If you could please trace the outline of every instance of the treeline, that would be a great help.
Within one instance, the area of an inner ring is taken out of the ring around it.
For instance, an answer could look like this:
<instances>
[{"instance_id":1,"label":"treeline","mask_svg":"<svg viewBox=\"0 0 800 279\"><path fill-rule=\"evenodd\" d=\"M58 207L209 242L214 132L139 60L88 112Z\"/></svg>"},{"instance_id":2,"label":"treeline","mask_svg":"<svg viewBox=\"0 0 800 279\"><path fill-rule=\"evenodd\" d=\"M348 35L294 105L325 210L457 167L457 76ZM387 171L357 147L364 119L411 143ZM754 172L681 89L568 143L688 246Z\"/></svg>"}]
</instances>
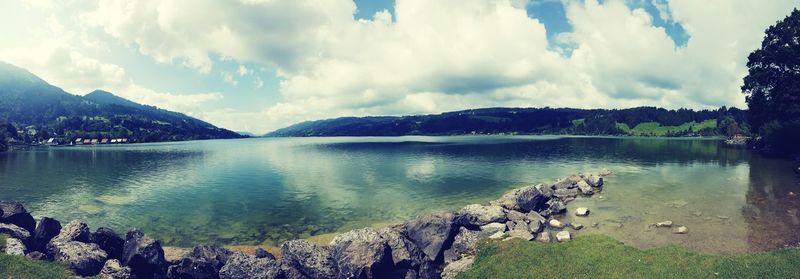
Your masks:
<instances>
[{"instance_id":1,"label":"treeline","mask_svg":"<svg viewBox=\"0 0 800 279\"><path fill-rule=\"evenodd\" d=\"M740 133L747 133L745 116L746 112L736 108L723 107L717 110L703 110L697 111L688 109L670 110L652 107L644 107L608 110L604 109L547 108L489 108L458 111L432 115L403 116L395 117L348 117L299 123L270 133L266 135L279 137L294 136L300 137L317 136L390 136L413 135L454 135L477 134L567 134L590 135L629 135L632 131L626 131L623 127L633 128L644 123L656 123L661 126L679 126L690 123L714 120L715 125L695 131L689 124L686 130L670 129L666 136L717 135L727 136Z\"/></svg>"}]
</instances>

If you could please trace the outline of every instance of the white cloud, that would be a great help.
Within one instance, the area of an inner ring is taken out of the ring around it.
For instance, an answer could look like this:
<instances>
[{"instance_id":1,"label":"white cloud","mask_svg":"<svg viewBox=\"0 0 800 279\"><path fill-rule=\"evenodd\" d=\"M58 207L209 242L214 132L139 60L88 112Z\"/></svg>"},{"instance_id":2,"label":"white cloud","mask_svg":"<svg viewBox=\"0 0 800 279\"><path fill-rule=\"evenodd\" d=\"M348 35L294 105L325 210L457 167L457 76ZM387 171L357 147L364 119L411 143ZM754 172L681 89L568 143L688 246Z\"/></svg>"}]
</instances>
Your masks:
<instances>
[{"instance_id":1,"label":"white cloud","mask_svg":"<svg viewBox=\"0 0 800 279\"><path fill-rule=\"evenodd\" d=\"M249 74L253 72L252 71L243 65L239 65L237 69L237 74L240 76L244 76Z\"/></svg>"},{"instance_id":2,"label":"white cloud","mask_svg":"<svg viewBox=\"0 0 800 279\"><path fill-rule=\"evenodd\" d=\"M238 84L238 80L236 80L233 74L229 72L221 72L220 74L223 79L224 82L232 86L237 86Z\"/></svg>"}]
</instances>

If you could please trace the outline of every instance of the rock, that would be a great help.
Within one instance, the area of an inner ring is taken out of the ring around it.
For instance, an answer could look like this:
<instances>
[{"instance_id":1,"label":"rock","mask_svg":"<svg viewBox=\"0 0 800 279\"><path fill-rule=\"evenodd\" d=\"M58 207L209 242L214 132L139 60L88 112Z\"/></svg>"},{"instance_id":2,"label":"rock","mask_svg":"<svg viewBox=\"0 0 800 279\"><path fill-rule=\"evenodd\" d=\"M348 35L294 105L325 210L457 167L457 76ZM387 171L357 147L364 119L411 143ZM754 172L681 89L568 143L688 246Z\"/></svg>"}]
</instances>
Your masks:
<instances>
[{"instance_id":1,"label":"rock","mask_svg":"<svg viewBox=\"0 0 800 279\"><path fill-rule=\"evenodd\" d=\"M564 230L557 233L556 236L557 241L561 242L565 242L571 240L571 236L569 231Z\"/></svg>"},{"instance_id":2,"label":"rock","mask_svg":"<svg viewBox=\"0 0 800 279\"><path fill-rule=\"evenodd\" d=\"M59 234L53 238L52 238L50 242L61 242L76 241L80 242L89 243L91 238L91 234L89 228L86 224L76 220L73 220L62 227L62 228Z\"/></svg>"},{"instance_id":3,"label":"rock","mask_svg":"<svg viewBox=\"0 0 800 279\"><path fill-rule=\"evenodd\" d=\"M584 180L589 186L594 187L602 187L603 185L603 177L599 175L595 174L591 174L587 176L586 177Z\"/></svg>"},{"instance_id":4,"label":"rock","mask_svg":"<svg viewBox=\"0 0 800 279\"><path fill-rule=\"evenodd\" d=\"M111 259L106 261L102 268L98 277L102 278L113 279L127 279L131 278L131 268L124 266L116 259Z\"/></svg>"},{"instance_id":5,"label":"rock","mask_svg":"<svg viewBox=\"0 0 800 279\"><path fill-rule=\"evenodd\" d=\"M168 265L173 265L177 264L185 257L190 253L192 249L183 248L177 247L172 247L168 246L161 249L164 251L164 255L166 262L167 260Z\"/></svg>"},{"instance_id":6,"label":"rock","mask_svg":"<svg viewBox=\"0 0 800 279\"><path fill-rule=\"evenodd\" d=\"M441 274L442 279L454 279L459 274L468 271L472 266L474 262L474 256L465 257L455 262L450 263L444 268Z\"/></svg>"},{"instance_id":7,"label":"rock","mask_svg":"<svg viewBox=\"0 0 800 279\"><path fill-rule=\"evenodd\" d=\"M702 212L700 211L696 211L692 213L694 214L693 215L696 217L700 217L702 216Z\"/></svg>"},{"instance_id":8,"label":"rock","mask_svg":"<svg viewBox=\"0 0 800 279\"><path fill-rule=\"evenodd\" d=\"M112 229L102 227L97 229L95 233L91 234L90 238L90 242L95 243L102 249L107 252L109 259L119 259L122 255L123 250L125 242L122 238L115 233Z\"/></svg>"},{"instance_id":9,"label":"rock","mask_svg":"<svg viewBox=\"0 0 800 279\"><path fill-rule=\"evenodd\" d=\"M729 216L719 215L716 216L716 217L723 220L726 220L730 218Z\"/></svg>"},{"instance_id":10,"label":"rock","mask_svg":"<svg viewBox=\"0 0 800 279\"><path fill-rule=\"evenodd\" d=\"M157 275L166 273L167 263L164 256L164 252L162 247L160 241L151 239L142 232L135 229L127 233L122 255L121 260L122 264L130 267L133 275L137 277L146 278L154 277Z\"/></svg>"},{"instance_id":11,"label":"rock","mask_svg":"<svg viewBox=\"0 0 800 279\"><path fill-rule=\"evenodd\" d=\"M46 246L53 238L59 234L62 228L60 222L54 219L46 217L43 217L38 223L35 229L32 240L31 242L34 250L39 251L46 251Z\"/></svg>"},{"instance_id":12,"label":"rock","mask_svg":"<svg viewBox=\"0 0 800 279\"><path fill-rule=\"evenodd\" d=\"M53 254L54 261L66 264L76 275L83 276L93 276L99 273L107 259L107 254L97 244L91 243L86 243L77 241L51 242L49 246Z\"/></svg>"},{"instance_id":13,"label":"rock","mask_svg":"<svg viewBox=\"0 0 800 279\"><path fill-rule=\"evenodd\" d=\"M391 251L394 264L396 268L415 268L419 266L423 260L424 256L422 252L410 239L405 236L404 226L395 226L393 227L384 228L379 231L380 236L387 241Z\"/></svg>"},{"instance_id":14,"label":"rock","mask_svg":"<svg viewBox=\"0 0 800 279\"><path fill-rule=\"evenodd\" d=\"M47 256L43 253L38 251L32 251L27 254L26 257L27 258L31 260L44 261L48 260Z\"/></svg>"},{"instance_id":15,"label":"rock","mask_svg":"<svg viewBox=\"0 0 800 279\"><path fill-rule=\"evenodd\" d=\"M603 169L598 173L600 177L605 176L607 176L612 174L613 173L609 170L607 169Z\"/></svg>"},{"instance_id":16,"label":"rock","mask_svg":"<svg viewBox=\"0 0 800 279\"><path fill-rule=\"evenodd\" d=\"M465 207L458 211L458 215L464 216L465 220L469 225L476 226L482 226L490 223L501 222L506 222L506 215L503 211L503 208L497 205L491 205L485 206L477 204L473 204Z\"/></svg>"},{"instance_id":17,"label":"rock","mask_svg":"<svg viewBox=\"0 0 800 279\"><path fill-rule=\"evenodd\" d=\"M24 256L27 251L27 247L23 244L22 240L16 238L11 237L7 238L6 237L5 246L5 253L11 255Z\"/></svg>"},{"instance_id":18,"label":"rock","mask_svg":"<svg viewBox=\"0 0 800 279\"><path fill-rule=\"evenodd\" d=\"M499 199L491 203L497 205L498 205L509 210L517 210L526 213L532 211L540 211L546 208L545 203L550 199L543 194L534 186L527 186L525 187L513 190L505 194Z\"/></svg>"},{"instance_id":19,"label":"rock","mask_svg":"<svg viewBox=\"0 0 800 279\"><path fill-rule=\"evenodd\" d=\"M564 224L558 220L554 219L551 219L548 224L551 228L554 228L559 229L564 228Z\"/></svg>"},{"instance_id":20,"label":"rock","mask_svg":"<svg viewBox=\"0 0 800 279\"><path fill-rule=\"evenodd\" d=\"M528 222L534 223L532 222L537 222L541 224L544 224L546 221L548 219L536 212L531 212L526 215L526 219L530 221Z\"/></svg>"},{"instance_id":21,"label":"rock","mask_svg":"<svg viewBox=\"0 0 800 279\"><path fill-rule=\"evenodd\" d=\"M517 238L528 241L534 239L534 236L529 230L525 229L513 229L508 232L508 237L509 235L510 239Z\"/></svg>"},{"instance_id":22,"label":"rock","mask_svg":"<svg viewBox=\"0 0 800 279\"><path fill-rule=\"evenodd\" d=\"M671 227L673 226L673 222L669 220L665 221L659 222L654 225L657 227Z\"/></svg>"},{"instance_id":23,"label":"rock","mask_svg":"<svg viewBox=\"0 0 800 279\"><path fill-rule=\"evenodd\" d=\"M478 243L482 237L481 238L481 233L474 231L469 230L463 227L461 227L459 233L455 237L450 249L446 250L444 254L444 262L449 263L460 259L465 255L475 255Z\"/></svg>"},{"instance_id":24,"label":"rock","mask_svg":"<svg viewBox=\"0 0 800 279\"><path fill-rule=\"evenodd\" d=\"M584 228L584 225L583 225L579 223L571 223L570 225L573 229L578 230L582 230L580 229Z\"/></svg>"},{"instance_id":25,"label":"rock","mask_svg":"<svg viewBox=\"0 0 800 279\"><path fill-rule=\"evenodd\" d=\"M488 237L490 239L496 240L505 238L507 234L505 233L507 232L499 232L499 231L493 234Z\"/></svg>"},{"instance_id":26,"label":"rock","mask_svg":"<svg viewBox=\"0 0 800 279\"><path fill-rule=\"evenodd\" d=\"M13 224L0 223L0 233L5 234L13 238L25 240L31 237L29 232L23 228Z\"/></svg>"},{"instance_id":27,"label":"rock","mask_svg":"<svg viewBox=\"0 0 800 279\"><path fill-rule=\"evenodd\" d=\"M497 232L504 232L507 228L506 224L502 223L491 223L480 227L480 231L484 233L486 235L491 235L496 233Z\"/></svg>"},{"instance_id":28,"label":"rock","mask_svg":"<svg viewBox=\"0 0 800 279\"><path fill-rule=\"evenodd\" d=\"M599 227L599 223L595 222L594 222L590 225L594 228L595 228Z\"/></svg>"},{"instance_id":29,"label":"rock","mask_svg":"<svg viewBox=\"0 0 800 279\"><path fill-rule=\"evenodd\" d=\"M590 212L590 211L588 208L584 207L580 207L575 210L576 216L588 216Z\"/></svg>"},{"instance_id":30,"label":"rock","mask_svg":"<svg viewBox=\"0 0 800 279\"><path fill-rule=\"evenodd\" d=\"M682 226L675 228L673 231L673 233L678 234L687 234L688 232L688 228L684 226Z\"/></svg>"},{"instance_id":31,"label":"rock","mask_svg":"<svg viewBox=\"0 0 800 279\"><path fill-rule=\"evenodd\" d=\"M332 258L338 271L338 278L383 278L391 276L393 269L392 254L389 246L386 240L380 237L378 233L371 228L364 228L347 232L336 236L329 245Z\"/></svg>"},{"instance_id":32,"label":"rock","mask_svg":"<svg viewBox=\"0 0 800 279\"><path fill-rule=\"evenodd\" d=\"M300 272L302 275L314 278L333 278L337 274L334 263L331 257L329 249L326 247L317 245L306 240L294 240L285 242L281 247L281 253L286 264Z\"/></svg>"},{"instance_id":33,"label":"rock","mask_svg":"<svg viewBox=\"0 0 800 279\"><path fill-rule=\"evenodd\" d=\"M573 188L571 189L558 189L554 190L554 196L558 198L563 199L570 197L576 197L578 194L578 190L577 188Z\"/></svg>"},{"instance_id":34,"label":"rock","mask_svg":"<svg viewBox=\"0 0 800 279\"><path fill-rule=\"evenodd\" d=\"M553 214L560 214L565 213L567 209L565 203L562 201L558 199L551 199L551 200L547 202L549 211Z\"/></svg>"},{"instance_id":35,"label":"rock","mask_svg":"<svg viewBox=\"0 0 800 279\"><path fill-rule=\"evenodd\" d=\"M194 248L181 259L177 264L169 266L167 270L167 278L218 278L217 274L228 259L232 252L226 249L216 246L201 245Z\"/></svg>"},{"instance_id":36,"label":"rock","mask_svg":"<svg viewBox=\"0 0 800 279\"><path fill-rule=\"evenodd\" d=\"M537 219L533 219L535 220L530 220L530 223L528 224L528 228L530 232L535 233L542 231L544 228L544 223Z\"/></svg>"},{"instance_id":37,"label":"rock","mask_svg":"<svg viewBox=\"0 0 800 279\"><path fill-rule=\"evenodd\" d=\"M403 279L415 279L420 278L415 270L411 269L400 268L395 271L392 278Z\"/></svg>"},{"instance_id":38,"label":"rock","mask_svg":"<svg viewBox=\"0 0 800 279\"><path fill-rule=\"evenodd\" d=\"M259 259L264 258L275 259L274 255L273 255L267 251L259 247L255 249L255 257Z\"/></svg>"},{"instance_id":39,"label":"rock","mask_svg":"<svg viewBox=\"0 0 800 279\"><path fill-rule=\"evenodd\" d=\"M553 184L551 186L552 189L557 190L570 189L575 188L575 182L570 180L564 179L560 180L558 180Z\"/></svg>"},{"instance_id":40,"label":"rock","mask_svg":"<svg viewBox=\"0 0 800 279\"><path fill-rule=\"evenodd\" d=\"M526 218L526 214L518 211L513 210L509 210L506 214L507 217L509 221L515 221L513 222L524 221Z\"/></svg>"},{"instance_id":41,"label":"rock","mask_svg":"<svg viewBox=\"0 0 800 279\"><path fill-rule=\"evenodd\" d=\"M581 180L576 184L580 192L585 195L590 195L594 194L594 191L590 185L585 181Z\"/></svg>"},{"instance_id":42,"label":"rock","mask_svg":"<svg viewBox=\"0 0 800 279\"><path fill-rule=\"evenodd\" d=\"M453 214L449 213L437 213L420 217L410 222L405 224L405 229L407 237L422 251L429 261L437 262L442 258L444 250L445 244L451 243L457 232L459 227L458 223L454 218Z\"/></svg>"},{"instance_id":43,"label":"rock","mask_svg":"<svg viewBox=\"0 0 800 279\"><path fill-rule=\"evenodd\" d=\"M27 211L21 203L13 201L0 201L0 223L11 224L18 226L24 229L29 232L33 232L35 229L36 223L33 217Z\"/></svg>"},{"instance_id":44,"label":"rock","mask_svg":"<svg viewBox=\"0 0 800 279\"><path fill-rule=\"evenodd\" d=\"M540 232L536 237L536 241L538 241L544 243L550 243L551 241L551 236L549 232L547 231L542 231L544 232Z\"/></svg>"},{"instance_id":45,"label":"rock","mask_svg":"<svg viewBox=\"0 0 800 279\"><path fill-rule=\"evenodd\" d=\"M268 279L279 278L287 278L285 271L282 269L280 264L273 258L269 257L257 258L249 256L243 253L238 252L232 254L228 259L227 263L219 270L219 278L224 279L237 279L260 278ZM296 277L287 277L291 279Z\"/></svg>"},{"instance_id":46,"label":"rock","mask_svg":"<svg viewBox=\"0 0 800 279\"><path fill-rule=\"evenodd\" d=\"M554 194L554 192L552 188L544 185L542 184L538 184L535 186L534 187L538 190L548 199L552 198Z\"/></svg>"}]
</instances>

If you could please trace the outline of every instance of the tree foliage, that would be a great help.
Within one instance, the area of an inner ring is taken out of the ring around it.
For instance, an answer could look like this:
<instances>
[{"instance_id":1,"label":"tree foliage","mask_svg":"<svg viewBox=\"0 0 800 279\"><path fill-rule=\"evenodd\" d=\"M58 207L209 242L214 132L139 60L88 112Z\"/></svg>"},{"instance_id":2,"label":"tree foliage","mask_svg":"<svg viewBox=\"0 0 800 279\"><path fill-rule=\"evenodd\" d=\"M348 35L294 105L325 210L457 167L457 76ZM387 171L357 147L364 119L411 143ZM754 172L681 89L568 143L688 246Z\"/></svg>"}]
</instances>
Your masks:
<instances>
[{"instance_id":1,"label":"tree foliage","mask_svg":"<svg viewBox=\"0 0 800 279\"><path fill-rule=\"evenodd\" d=\"M763 137L763 144L767 149L785 154L794 154L800 151L800 101L800 12L796 8L790 15L767 29L761 46L749 55L747 65L749 69L749 73L744 79L742 90L746 95L750 115L749 119L753 130Z\"/></svg>"}]
</instances>

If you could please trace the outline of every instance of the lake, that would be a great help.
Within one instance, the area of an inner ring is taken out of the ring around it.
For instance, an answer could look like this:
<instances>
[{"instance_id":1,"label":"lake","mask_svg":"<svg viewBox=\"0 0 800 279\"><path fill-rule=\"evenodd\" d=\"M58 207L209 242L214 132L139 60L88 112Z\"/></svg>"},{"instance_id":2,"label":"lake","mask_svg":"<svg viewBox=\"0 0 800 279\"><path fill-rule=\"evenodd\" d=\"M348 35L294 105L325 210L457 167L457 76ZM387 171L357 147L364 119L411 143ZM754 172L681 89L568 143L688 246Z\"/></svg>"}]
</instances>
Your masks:
<instances>
[{"instance_id":1,"label":"lake","mask_svg":"<svg viewBox=\"0 0 800 279\"><path fill-rule=\"evenodd\" d=\"M93 228L108 226L122 232L135 226L170 245L187 246L203 243L276 245L285 240L401 222L431 211L458 208L471 203L485 203L496 198L509 189L551 180L583 171L595 171L605 168L613 171L601 193L569 203L568 209L587 205L593 213L579 221L587 226L582 233L602 233L641 248L675 243L706 253L733 253L773 249L800 242L800 179L794 172L794 162L763 157L747 150L724 148L719 140L695 139L531 136L479 136L433 137L410 136L406 137L327 138L266 138L102 146L87 146L44 148L0 154L0 199L22 201L35 217L49 216L62 220L82 219ZM648 224L669 219L690 229L687 235L676 235L667 230L650 228Z\"/></svg>"}]
</instances>

